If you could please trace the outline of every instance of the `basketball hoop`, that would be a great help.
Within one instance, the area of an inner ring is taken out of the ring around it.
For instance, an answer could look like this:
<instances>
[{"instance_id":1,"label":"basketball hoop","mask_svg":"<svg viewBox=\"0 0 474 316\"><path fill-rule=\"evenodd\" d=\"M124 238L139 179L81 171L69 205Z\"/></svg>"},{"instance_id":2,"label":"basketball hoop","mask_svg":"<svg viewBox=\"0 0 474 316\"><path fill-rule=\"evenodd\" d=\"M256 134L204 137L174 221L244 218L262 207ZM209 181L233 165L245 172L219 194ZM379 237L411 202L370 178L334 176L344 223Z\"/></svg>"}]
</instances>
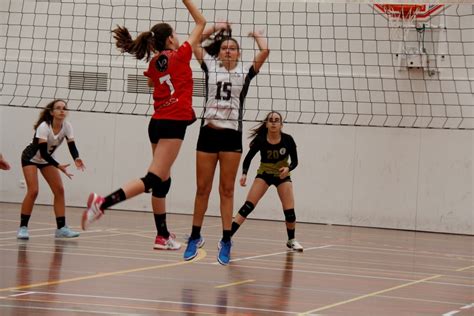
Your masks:
<instances>
[{"instance_id":1,"label":"basketball hoop","mask_svg":"<svg viewBox=\"0 0 474 316\"><path fill-rule=\"evenodd\" d=\"M393 18L406 19L412 19L419 12L426 11L426 4L380 4L379 7L388 15Z\"/></svg>"}]
</instances>

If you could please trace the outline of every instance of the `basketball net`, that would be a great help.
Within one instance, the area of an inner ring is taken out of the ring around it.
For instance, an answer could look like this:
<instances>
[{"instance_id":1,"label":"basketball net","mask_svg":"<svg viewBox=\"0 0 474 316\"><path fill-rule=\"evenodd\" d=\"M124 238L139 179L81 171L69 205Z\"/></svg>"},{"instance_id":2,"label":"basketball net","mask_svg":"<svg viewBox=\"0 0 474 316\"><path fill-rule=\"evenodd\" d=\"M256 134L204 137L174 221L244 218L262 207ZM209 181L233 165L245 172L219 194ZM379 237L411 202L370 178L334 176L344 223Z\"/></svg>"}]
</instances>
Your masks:
<instances>
[{"instance_id":1,"label":"basketball net","mask_svg":"<svg viewBox=\"0 0 474 316\"><path fill-rule=\"evenodd\" d=\"M394 44L398 46L397 50L397 65L404 68L405 59L407 55L420 55L420 49L415 37L416 37L416 30L418 27L417 15L424 10L426 10L426 4L380 4L380 6L387 15L389 23L390 37Z\"/></svg>"},{"instance_id":2,"label":"basketball net","mask_svg":"<svg viewBox=\"0 0 474 316\"><path fill-rule=\"evenodd\" d=\"M422 11L426 9L426 4L380 4L379 7L383 9L388 18L389 23L390 35L390 40L401 41L406 41L407 39L408 32L418 27L417 18L417 14Z\"/></svg>"}]
</instances>

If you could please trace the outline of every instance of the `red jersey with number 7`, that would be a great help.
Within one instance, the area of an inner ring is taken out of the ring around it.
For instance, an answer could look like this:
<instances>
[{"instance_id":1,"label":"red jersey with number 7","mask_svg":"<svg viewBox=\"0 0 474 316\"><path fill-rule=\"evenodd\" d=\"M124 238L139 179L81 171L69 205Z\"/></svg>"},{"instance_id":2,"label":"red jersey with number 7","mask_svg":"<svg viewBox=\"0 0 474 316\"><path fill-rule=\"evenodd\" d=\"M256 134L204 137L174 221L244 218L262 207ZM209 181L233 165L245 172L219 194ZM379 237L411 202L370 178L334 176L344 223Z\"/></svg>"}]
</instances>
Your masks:
<instances>
[{"instance_id":1,"label":"red jersey with number 7","mask_svg":"<svg viewBox=\"0 0 474 316\"><path fill-rule=\"evenodd\" d=\"M192 121L196 119L192 104L193 83L192 74L192 70L190 66L190 62L192 57L192 48L188 42L184 42L177 50L164 50L158 55L154 56L150 62L147 70L143 73L153 81L154 87L153 97L154 101L154 113L152 119L182 120L187 120Z\"/></svg>"}]
</instances>

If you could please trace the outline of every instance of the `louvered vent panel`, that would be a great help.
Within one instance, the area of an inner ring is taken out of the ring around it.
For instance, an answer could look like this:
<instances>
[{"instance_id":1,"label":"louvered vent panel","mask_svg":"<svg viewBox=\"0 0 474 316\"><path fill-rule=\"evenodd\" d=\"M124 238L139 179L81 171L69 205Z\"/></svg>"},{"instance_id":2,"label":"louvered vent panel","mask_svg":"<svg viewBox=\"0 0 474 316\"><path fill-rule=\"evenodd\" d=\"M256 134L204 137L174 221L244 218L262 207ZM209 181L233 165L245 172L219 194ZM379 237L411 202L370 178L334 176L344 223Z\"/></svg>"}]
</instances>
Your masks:
<instances>
[{"instance_id":1,"label":"louvered vent panel","mask_svg":"<svg viewBox=\"0 0 474 316\"><path fill-rule=\"evenodd\" d=\"M153 91L153 89L149 87L147 83L148 79L146 76L129 74L127 80L127 91L128 93L132 93L151 94Z\"/></svg>"},{"instance_id":2,"label":"louvered vent panel","mask_svg":"<svg viewBox=\"0 0 474 316\"><path fill-rule=\"evenodd\" d=\"M108 83L108 73L87 72L71 71L69 73L69 89L76 90L86 90L103 91L107 91Z\"/></svg>"},{"instance_id":3,"label":"louvered vent panel","mask_svg":"<svg viewBox=\"0 0 474 316\"><path fill-rule=\"evenodd\" d=\"M206 90L205 87L205 79L203 78L194 78L193 95L193 96L198 97L205 97Z\"/></svg>"}]
</instances>

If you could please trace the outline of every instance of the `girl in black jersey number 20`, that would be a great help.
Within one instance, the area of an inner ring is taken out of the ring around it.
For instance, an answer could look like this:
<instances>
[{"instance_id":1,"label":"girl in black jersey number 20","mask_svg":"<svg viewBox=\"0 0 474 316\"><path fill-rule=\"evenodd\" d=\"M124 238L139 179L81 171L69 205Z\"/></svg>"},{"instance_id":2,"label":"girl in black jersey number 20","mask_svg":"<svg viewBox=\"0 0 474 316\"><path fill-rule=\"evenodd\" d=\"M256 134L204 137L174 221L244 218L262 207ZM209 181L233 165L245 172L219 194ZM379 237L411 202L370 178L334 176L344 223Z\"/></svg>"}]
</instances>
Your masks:
<instances>
[{"instance_id":1,"label":"girl in black jersey number 20","mask_svg":"<svg viewBox=\"0 0 474 316\"><path fill-rule=\"evenodd\" d=\"M267 116L264 122L252 130L251 136L253 139L250 144L250 149L245 158L243 164L242 176L240 180L241 186L246 186L247 174L251 161L259 151L261 155L261 162L255 179L247 196L247 200L236 215L232 224L232 236L236 232L243 223L247 217L252 211L271 185L276 187L283 208L288 236L287 247L296 251L303 251L303 247L295 238L295 228L296 218L294 208L294 199L293 188L290 176L290 172L295 169L298 163L296 145L291 135L282 132L283 123L281 114L272 110ZM288 163L288 156L291 160L291 164Z\"/></svg>"},{"instance_id":2,"label":"girl in black jersey number 20","mask_svg":"<svg viewBox=\"0 0 474 316\"><path fill-rule=\"evenodd\" d=\"M85 167L76 147L71 124L65 120L67 113L67 106L64 100L58 99L49 103L44 110L40 113L39 118L34 126L35 134L32 143L26 147L22 154L21 158L23 173L25 178L27 189L21 208L21 214L20 225L17 235L17 239L29 239L28 225L33 209L34 203L38 194L39 185L38 182L38 169L50 187L54 196L54 209L57 225L57 229L55 233L55 238L71 238L78 237L79 233L72 230L66 225L64 188L59 171L63 173L71 180L72 174L67 171L68 164L61 164L54 159L53 154L56 149L61 145L64 139L66 139L70 153L78 170L84 170Z\"/></svg>"},{"instance_id":3,"label":"girl in black jersey number 20","mask_svg":"<svg viewBox=\"0 0 474 316\"><path fill-rule=\"evenodd\" d=\"M231 35L230 25L223 21L205 29L202 35L202 40L208 39L212 34L217 33L209 45L199 46L194 46L193 51L206 76L207 98L197 145L196 160L196 169L197 187L195 199L192 231L184 256L184 260L192 260L197 254L197 250L205 243L200 233L206 211L216 169L218 164L220 169L219 184L220 208L223 230L223 236L218 245L219 250L217 259L220 264L226 265L230 262L231 239L231 227L232 219L234 186L242 151L242 120L244 101L252 78L257 75L262 65L268 57L269 52L266 41L260 32L252 32L248 35L253 37L259 49L252 62L245 65L239 61L240 55L239 43Z\"/></svg>"}]
</instances>

